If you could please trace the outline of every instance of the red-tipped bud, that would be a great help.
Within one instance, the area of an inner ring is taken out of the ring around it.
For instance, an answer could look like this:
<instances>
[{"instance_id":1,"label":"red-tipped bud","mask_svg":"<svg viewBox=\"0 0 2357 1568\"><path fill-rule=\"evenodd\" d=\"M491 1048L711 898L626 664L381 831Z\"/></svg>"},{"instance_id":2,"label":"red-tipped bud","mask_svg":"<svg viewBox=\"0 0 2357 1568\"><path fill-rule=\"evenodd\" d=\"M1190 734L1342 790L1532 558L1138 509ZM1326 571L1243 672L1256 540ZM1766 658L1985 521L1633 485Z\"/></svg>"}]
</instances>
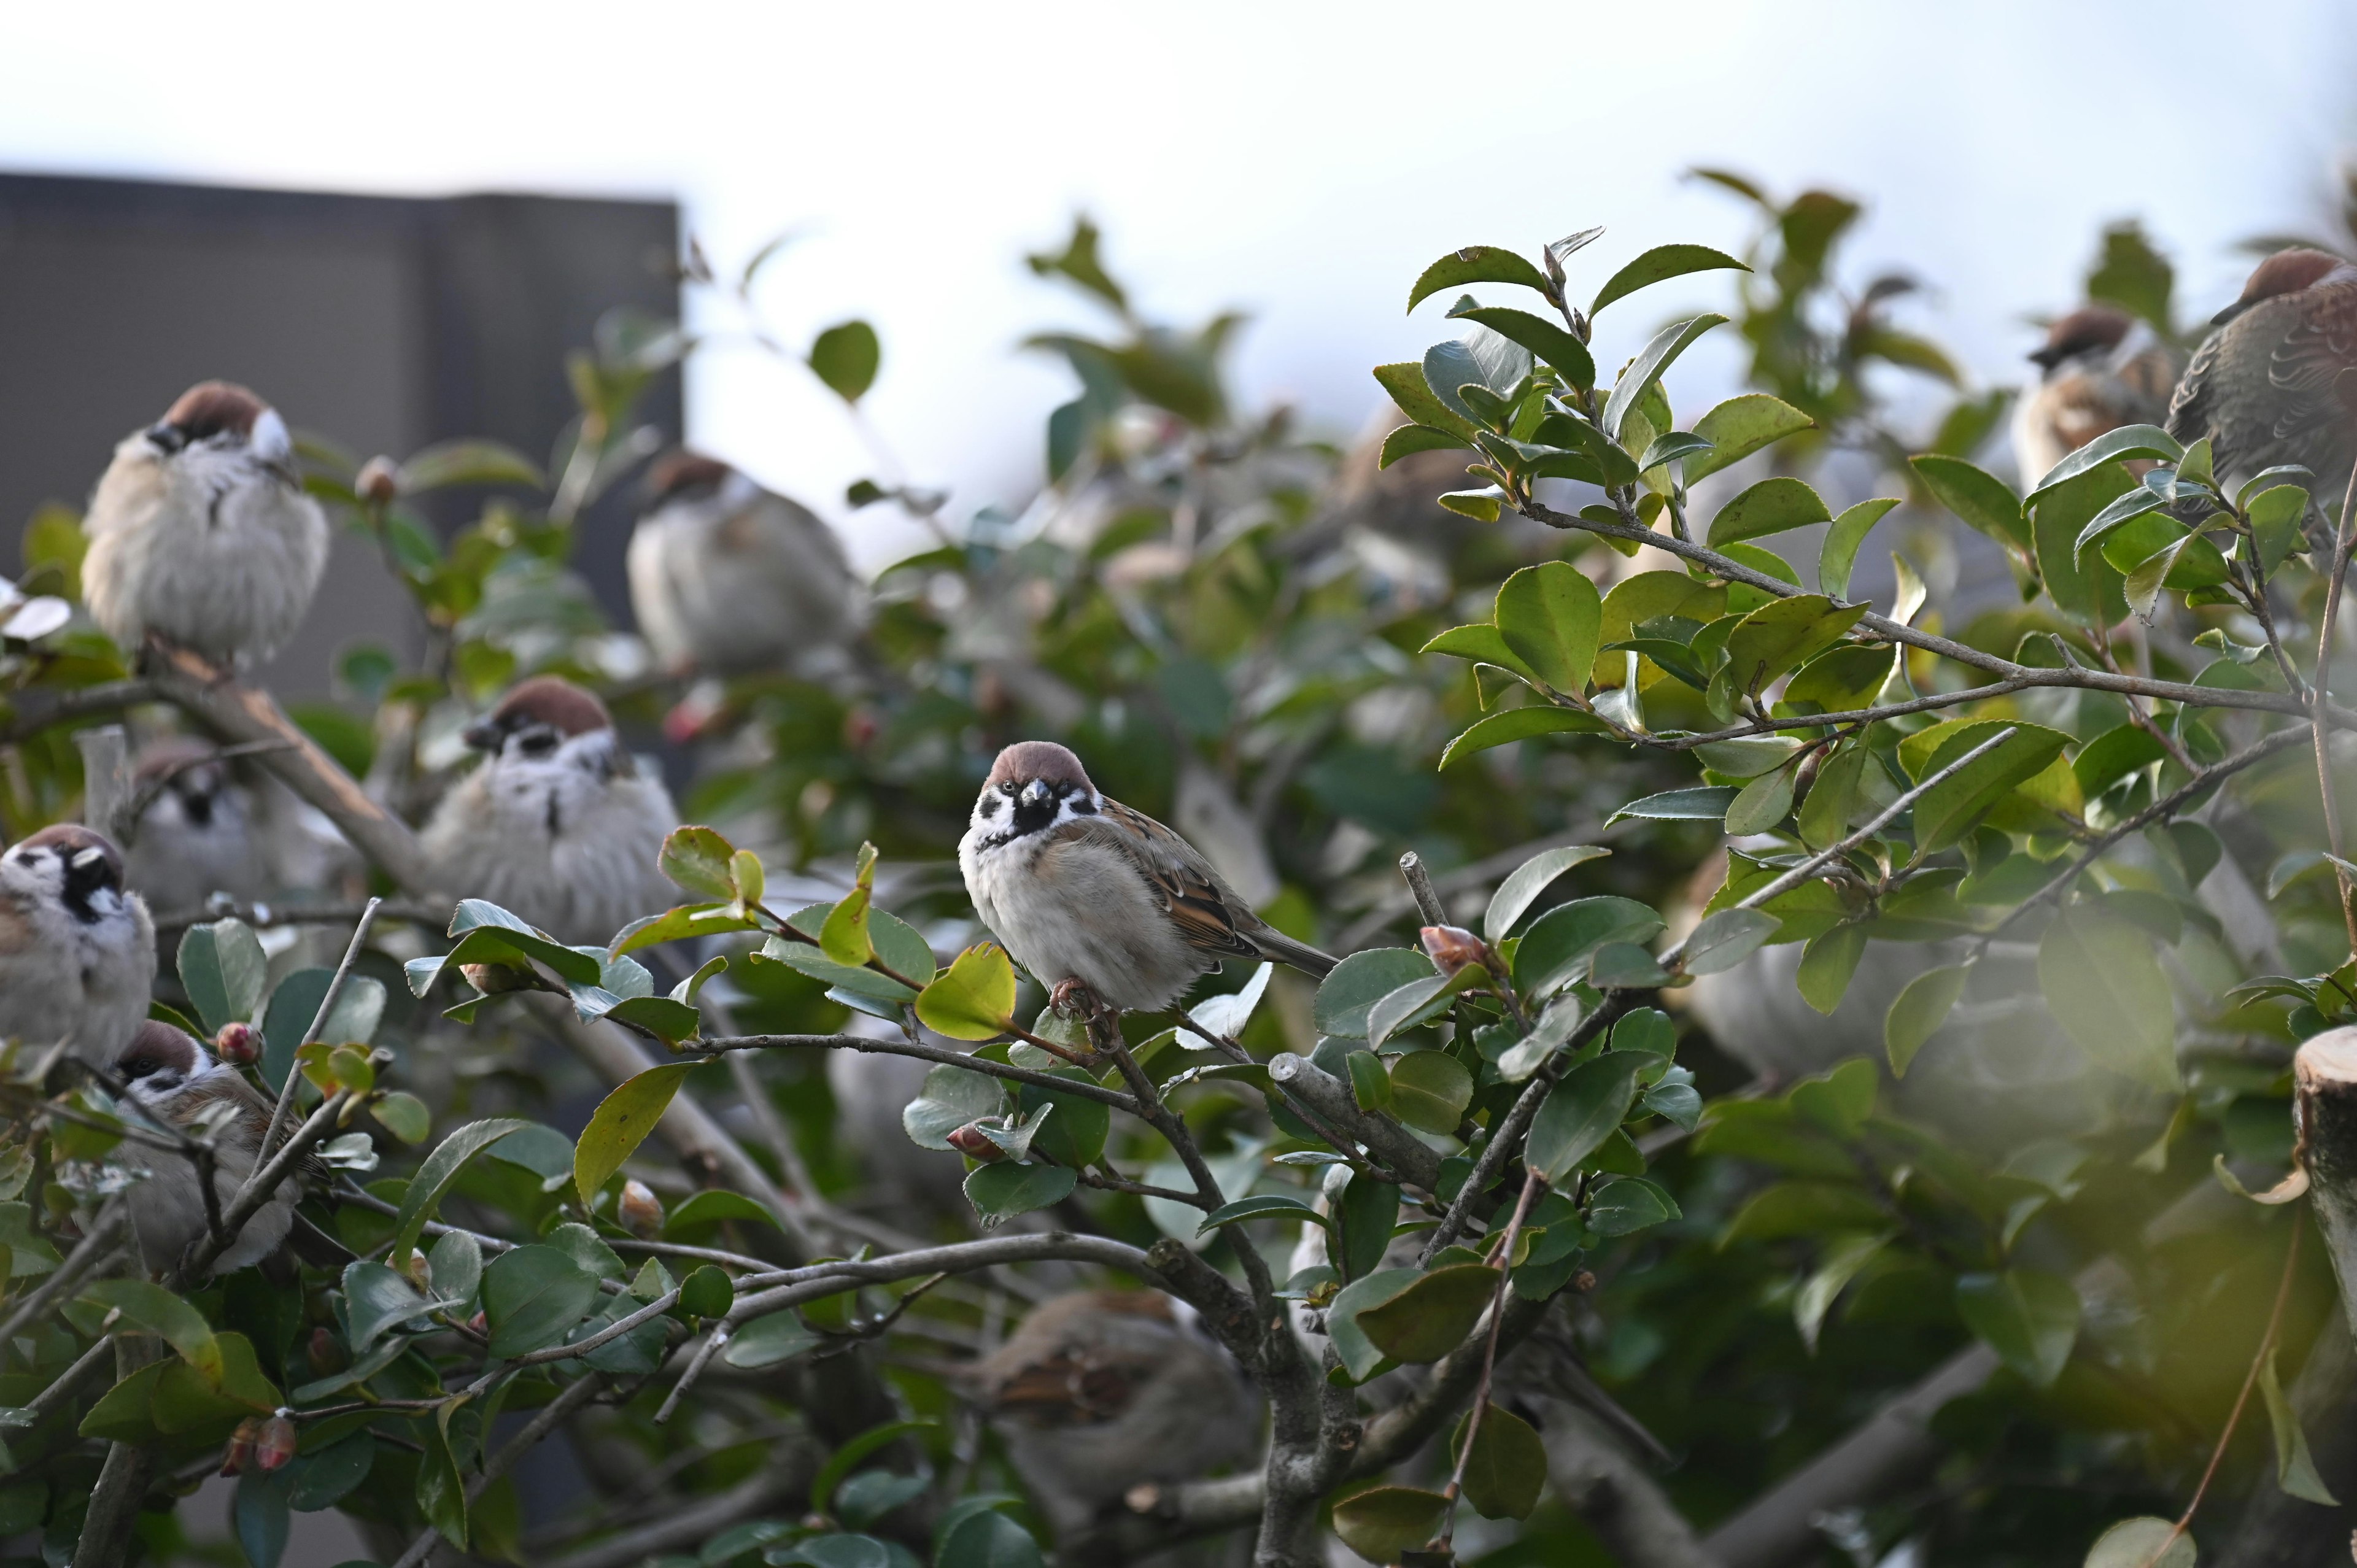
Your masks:
<instances>
[{"instance_id":1,"label":"red-tipped bud","mask_svg":"<svg viewBox=\"0 0 2357 1568\"><path fill-rule=\"evenodd\" d=\"M486 1313L479 1311L468 1321L468 1328L479 1335L488 1333L488 1324Z\"/></svg>"},{"instance_id":2,"label":"red-tipped bud","mask_svg":"<svg viewBox=\"0 0 2357 1568\"><path fill-rule=\"evenodd\" d=\"M355 490L363 499L377 505L388 504L399 496L401 489L400 467L388 456L379 456L370 459L361 470L355 481Z\"/></svg>"},{"instance_id":3,"label":"red-tipped bud","mask_svg":"<svg viewBox=\"0 0 2357 1568\"><path fill-rule=\"evenodd\" d=\"M664 1209L655 1194L642 1183L634 1178L625 1182L617 1208L618 1219L632 1235L644 1239L652 1239L661 1230L664 1222Z\"/></svg>"},{"instance_id":4,"label":"red-tipped bud","mask_svg":"<svg viewBox=\"0 0 2357 1568\"><path fill-rule=\"evenodd\" d=\"M976 1123L969 1123L957 1128L947 1134L947 1141L958 1151L982 1163L996 1163L1005 1158L1005 1152L984 1133Z\"/></svg>"},{"instance_id":5,"label":"red-tipped bud","mask_svg":"<svg viewBox=\"0 0 2357 1568\"><path fill-rule=\"evenodd\" d=\"M221 1061L236 1066L251 1065L261 1059L264 1043L261 1032L249 1023L232 1022L223 1026L215 1037L213 1047L214 1054Z\"/></svg>"},{"instance_id":6,"label":"red-tipped bud","mask_svg":"<svg viewBox=\"0 0 2357 1568\"><path fill-rule=\"evenodd\" d=\"M223 1477L234 1477L242 1474L248 1463L253 1459L264 1423L260 1417L245 1419L239 1423L225 1449L223 1462L219 1474Z\"/></svg>"},{"instance_id":7,"label":"red-tipped bud","mask_svg":"<svg viewBox=\"0 0 2357 1568\"><path fill-rule=\"evenodd\" d=\"M295 1457L297 1450L297 1435L294 1423L284 1415L274 1415L262 1423L253 1452L255 1462L262 1472L267 1474L282 1468Z\"/></svg>"},{"instance_id":8,"label":"red-tipped bud","mask_svg":"<svg viewBox=\"0 0 2357 1568\"><path fill-rule=\"evenodd\" d=\"M307 1348L307 1358L313 1371L321 1378L344 1369L350 1364L342 1345L330 1328L320 1326L313 1330Z\"/></svg>"},{"instance_id":9,"label":"red-tipped bud","mask_svg":"<svg viewBox=\"0 0 2357 1568\"><path fill-rule=\"evenodd\" d=\"M1420 938L1423 950L1443 973L1452 975L1470 965L1489 966L1495 959L1489 946L1471 931L1452 926L1437 925L1421 928Z\"/></svg>"},{"instance_id":10,"label":"red-tipped bud","mask_svg":"<svg viewBox=\"0 0 2357 1568\"><path fill-rule=\"evenodd\" d=\"M875 710L864 704L852 709L846 714L844 724L844 739L847 747L854 751L865 750L880 733L882 727L880 720Z\"/></svg>"}]
</instances>

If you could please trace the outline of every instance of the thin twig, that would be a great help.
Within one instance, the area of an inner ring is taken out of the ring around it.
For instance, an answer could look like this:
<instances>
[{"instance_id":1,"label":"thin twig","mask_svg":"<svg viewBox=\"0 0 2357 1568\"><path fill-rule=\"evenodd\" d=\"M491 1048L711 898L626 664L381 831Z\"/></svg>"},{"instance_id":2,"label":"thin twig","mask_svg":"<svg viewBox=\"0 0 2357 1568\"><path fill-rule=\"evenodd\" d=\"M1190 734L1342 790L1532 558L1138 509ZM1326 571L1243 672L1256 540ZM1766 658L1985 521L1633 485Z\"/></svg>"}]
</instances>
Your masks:
<instances>
[{"instance_id":1,"label":"thin twig","mask_svg":"<svg viewBox=\"0 0 2357 1568\"><path fill-rule=\"evenodd\" d=\"M371 897L361 911L346 950L295 1054L298 1058L301 1048L317 1042L341 997L343 990L383 900ZM295 1058L290 1058L272 1116L258 1153L265 1157L274 1147L288 1118L302 1076Z\"/></svg>"},{"instance_id":2,"label":"thin twig","mask_svg":"<svg viewBox=\"0 0 2357 1568\"><path fill-rule=\"evenodd\" d=\"M1437 926L1448 924L1447 912L1439 898L1428 872L1416 851L1409 850L1400 856L1398 865L1425 924Z\"/></svg>"},{"instance_id":3,"label":"thin twig","mask_svg":"<svg viewBox=\"0 0 2357 1568\"><path fill-rule=\"evenodd\" d=\"M681 1055L710 1054L746 1050L797 1048L836 1048L909 1057L1093 1100L1135 1115L1141 1113L1137 1103L1131 1096L1090 1081L1060 1078L1046 1073L980 1058L960 1052L903 1040L842 1034L834 1035L761 1035L717 1037L690 1042L682 1047Z\"/></svg>"},{"instance_id":4,"label":"thin twig","mask_svg":"<svg viewBox=\"0 0 2357 1568\"><path fill-rule=\"evenodd\" d=\"M5 1345L107 1260L127 1222L127 1208L120 1197L111 1200L95 1219L90 1231L47 1279L0 1325L0 1345Z\"/></svg>"},{"instance_id":5,"label":"thin twig","mask_svg":"<svg viewBox=\"0 0 2357 1568\"><path fill-rule=\"evenodd\" d=\"M2352 513L2357 513L2357 469L2352 469L2336 538L2319 634L2315 675L2312 683L2313 735L2325 828L2352 955L2357 957L2357 886L2347 867L2330 758L2330 660L2341 596L2357 532L2352 530Z\"/></svg>"},{"instance_id":6,"label":"thin twig","mask_svg":"<svg viewBox=\"0 0 2357 1568\"><path fill-rule=\"evenodd\" d=\"M599 1392L608 1380L605 1374L592 1372L568 1386L487 1460L479 1476L467 1487L467 1501L470 1507L518 1461L551 1432ZM423 1568L445 1541L438 1530L429 1524L397 1561L393 1568Z\"/></svg>"},{"instance_id":7,"label":"thin twig","mask_svg":"<svg viewBox=\"0 0 2357 1568\"><path fill-rule=\"evenodd\" d=\"M1496 1253L1499 1275L1493 1288L1480 1371L1468 1418L1464 1441L1444 1494L1448 1500L1448 1513L1438 1538L1444 1548L1453 1538L1454 1518L1466 1475L1487 1408L1495 1366L1498 1341L1504 1319L1504 1298L1512 1265L1513 1248L1535 1197L1548 1185L1536 1173L1529 1173Z\"/></svg>"}]
</instances>

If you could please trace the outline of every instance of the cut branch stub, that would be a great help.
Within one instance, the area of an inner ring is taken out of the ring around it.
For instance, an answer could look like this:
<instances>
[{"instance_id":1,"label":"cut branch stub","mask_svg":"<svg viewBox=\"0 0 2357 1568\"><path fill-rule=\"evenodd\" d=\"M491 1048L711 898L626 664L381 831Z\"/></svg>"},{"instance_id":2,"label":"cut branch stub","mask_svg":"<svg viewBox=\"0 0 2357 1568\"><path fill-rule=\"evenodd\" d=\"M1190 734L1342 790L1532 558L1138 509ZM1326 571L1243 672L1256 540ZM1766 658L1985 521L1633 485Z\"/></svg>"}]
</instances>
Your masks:
<instances>
[{"instance_id":1,"label":"cut branch stub","mask_svg":"<svg viewBox=\"0 0 2357 1568\"><path fill-rule=\"evenodd\" d=\"M2342 1027L2315 1036L2299 1047L2295 1058L2296 1114L2298 1119L2300 1159L2309 1175L2315 1215L2329 1249L2346 1315L2357 1333L2357 1028Z\"/></svg>"}]
</instances>

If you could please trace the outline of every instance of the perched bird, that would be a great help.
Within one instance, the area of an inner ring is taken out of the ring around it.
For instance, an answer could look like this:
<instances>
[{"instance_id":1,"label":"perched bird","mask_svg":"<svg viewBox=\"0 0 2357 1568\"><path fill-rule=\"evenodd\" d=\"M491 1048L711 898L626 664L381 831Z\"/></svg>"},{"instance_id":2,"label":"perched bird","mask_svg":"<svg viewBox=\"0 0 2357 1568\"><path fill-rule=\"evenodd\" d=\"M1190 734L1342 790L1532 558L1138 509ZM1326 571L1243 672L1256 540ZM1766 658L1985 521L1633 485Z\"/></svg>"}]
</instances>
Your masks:
<instances>
[{"instance_id":1,"label":"perched bird","mask_svg":"<svg viewBox=\"0 0 2357 1568\"><path fill-rule=\"evenodd\" d=\"M69 1039L75 1058L96 1066L110 1062L147 1015L156 964L155 931L148 909L138 895L124 890L123 860L112 842L84 826L60 823L34 832L0 855L0 1037L40 1047Z\"/></svg>"},{"instance_id":2,"label":"perched bird","mask_svg":"<svg viewBox=\"0 0 2357 1568\"><path fill-rule=\"evenodd\" d=\"M978 914L1027 971L1061 993L1074 983L1122 1011L1155 1011L1171 1004L1195 980L1227 958L1280 961L1322 978L1338 961L1281 933L1258 918L1202 854L1166 826L1095 791L1074 753L1055 743L1032 741L1012 745L1000 753L976 802L958 854L967 889Z\"/></svg>"},{"instance_id":3,"label":"perched bird","mask_svg":"<svg viewBox=\"0 0 2357 1568\"><path fill-rule=\"evenodd\" d=\"M762 489L726 463L676 449L651 466L645 506L630 542L627 562L631 600L640 628L662 667L673 672L728 675L771 669L818 674L835 662L865 620L865 595L833 530L804 506Z\"/></svg>"},{"instance_id":4,"label":"perched bird","mask_svg":"<svg viewBox=\"0 0 2357 1568\"><path fill-rule=\"evenodd\" d=\"M172 912L198 909L216 892L243 902L327 889L352 863L351 852L329 821L269 776L249 783L212 748L186 736L169 736L143 747L134 775L138 816L125 837L126 882L157 909Z\"/></svg>"},{"instance_id":5,"label":"perched bird","mask_svg":"<svg viewBox=\"0 0 2357 1568\"><path fill-rule=\"evenodd\" d=\"M485 754L481 765L444 795L422 838L437 886L449 893L490 900L567 943L605 942L628 921L669 907L672 893L656 863L664 839L680 819L661 779L640 768L621 743L600 700L560 677L540 676L520 682L486 717L464 732L468 744Z\"/></svg>"},{"instance_id":6,"label":"perched bird","mask_svg":"<svg viewBox=\"0 0 2357 1568\"><path fill-rule=\"evenodd\" d=\"M304 490L294 468L292 441L282 417L244 387L210 381L188 390L156 424L124 440L97 486L82 525L91 542L81 570L87 601L98 623L121 647L135 650L149 633L216 660L237 663L266 658L292 635L304 618L326 565L330 540L321 508Z\"/></svg>"},{"instance_id":7,"label":"perched bird","mask_svg":"<svg viewBox=\"0 0 2357 1568\"><path fill-rule=\"evenodd\" d=\"M2024 482L2033 485L2072 452L2110 430L2134 424L2158 424L2165 416L2183 361L2147 323L2113 306L2091 303L2053 322L2044 345L2028 357L2041 369L2040 381L2019 400L2012 428L2015 451Z\"/></svg>"},{"instance_id":8,"label":"perched bird","mask_svg":"<svg viewBox=\"0 0 2357 1568\"><path fill-rule=\"evenodd\" d=\"M212 1145L217 1208L224 1214L254 1166L273 1109L233 1067L217 1062L198 1040L167 1024L144 1021L110 1065L135 1104L158 1122ZM194 1161L187 1156L126 1139L115 1151L114 1159L149 1173L129 1190L130 1216L144 1262L150 1272L169 1269L207 1232L208 1219ZM299 1186L290 1179L251 1217L211 1266L212 1274L225 1274L259 1262L277 1251L295 1224Z\"/></svg>"},{"instance_id":9,"label":"perched bird","mask_svg":"<svg viewBox=\"0 0 2357 1568\"><path fill-rule=\"evenodd\" d=\"M2189 444L2206 435L2212 442L2216 475L2230 485L2272 467L2297 463L2312 470L2311 497L2328 514L2336 516L2357 455L2357 429L2335 390L2341 372L2357 366L2357 265L2322 251L2294 247L2268 257L2252 273L2239 298L2212 317L2217 328L2198 349L2174 394L2166 423L2169 434Z\"/></svg>"},{"instance_id":10,"label":"perched bird","mask_svg":"<svg viewBox=\"0 0 2357 1568\"><path fill-rule=\"evenodd\" d=\"M1001 1434L1010 1460L1060 1538L1080 1532L1137 1487L1192 1479L1222 1466L1247 1464L1254 1455L1260 1427L1259 1401L1225 1354L1160 1293L1091 1291L1056 1296L1036 1307L1010 1337L970 1369L965 1380Z\"/></svg>"}]
</instances>

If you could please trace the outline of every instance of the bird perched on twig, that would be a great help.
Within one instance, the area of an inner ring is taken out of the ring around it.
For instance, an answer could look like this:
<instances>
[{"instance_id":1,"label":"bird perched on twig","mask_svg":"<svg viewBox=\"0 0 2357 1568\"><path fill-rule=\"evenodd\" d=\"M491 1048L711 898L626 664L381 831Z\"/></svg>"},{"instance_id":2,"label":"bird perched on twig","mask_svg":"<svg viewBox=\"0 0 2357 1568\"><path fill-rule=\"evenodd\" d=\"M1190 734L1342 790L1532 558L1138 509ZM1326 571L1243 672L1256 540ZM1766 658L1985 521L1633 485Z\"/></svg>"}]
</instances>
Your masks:
<instances>
[{"instance_id":1,"label":"bird perched on twig","mask_svg":"<svg viewBox=\"0 0 2357 1568\"><path fill-rule=\"evenodd\" d=\"M1075 754L1055 743L1030 740L1002 750L979 796L958 854L966 886L977 912L1016 960L1062 1000L1076 983L1123 1012L1167 1008L1195 981L1228 958L1279 961L1322 978L1338 961L1275 929L1254 912L1200 853L1167 826L1096 791Z\"/></svg>"},{"instance_id":2,"label":"bird perched on twig","mask_svg":"<svg viewBox=\"0 0 2357 1568\"><path fill-rule=\"evenodd\" d=\"M760 487L725 463L681 448L657 460L649 472L646 508L635 526L626 559L632 604L641 633L666 671L724 676L767 670L817 674L840 657L865 620L865 595L833 530L805 507Z\"/></svg>"},{"instance_id":3,"label":"bird perched on twig","mask_svg":"<svg viewBox=\"0 0 2357 1568\"><path fill-rule=\"evenodd\" d=\"M2357 265L2323 251L2294 247L2267 257L2250 275L2239 298L2212 317L2217 328L2198 349L2174 394L2166 423L2169 433L2188 445L2205 436L2212 441L2215 473L2231 485L2272 467L2297 464L2311 469L2310 497L2329 517L2336 517L2357 457L2357 431L2337 389L2342 372L2357 366Z\"/></svg>"},{"instance_id":4,"label":"bird perched on twig","mask_svg":"<svg viewBox=\"0 0 2357 1568\"><path fill-rule=\"evenodd\" d=\"M541 675L519 683L486 717L464 732L468 744L484 754L483 763L443 797L422 838L437 886L455 894L489 899L567 943L604 942L630 919L668 908L672 894L656 864L664 839L680 821L662 780L639 768L617 734L606 707L595 695L561 678Z\"/></svg>"},{"instance_id":5,"label":"bird perched on twig","mask_svg":"<svg viewBox=\"0 0 2357 1568\"><path fill-rule=\"evenodd\" d=\"M146 1015L156 965L155 931L147 908L138 895L125 891L122 856L109 840L85 826L60 823L34 832L0 855L0 1037L42 1047L65 1039L77 1058L96 1066L109 1062Z\"/></svg>"},{"instance_id":6,"label":"bird perched on twig","mask_svg":"<svg viewBox=\"0 0 2357 1568\"><path fill-rule=\"evenodd\" d=\"M2158 424L2166 417L2183 360L2148 324L2116 306L2090 303L2051 323L2045 344L2028 357L2040 369L2040 380L2018 403L2012 425L2015 451L2025 485L2033 485L2072 452L2109 431L2131 424Z\"/></svg>"},{"instance_id":7,"label":"bird perched on twig","mask_svg":"<svg viewBox=\"0 0 2357 1568\"><path fill-rule=\"evenodd\" d=\"M1008 1339L972 1367L965 1380L1002 1435L1010 1460L1060 1537L1081 1531L1135 1487L1191 1480L1215 1468L1250 1461L1260 1427L1259 1402L1231 1360L1160 1293L1092 1291L1057 1296L1037 1307Z\"/></svg>"},{"instance_id":8,"label":"bird perched on twig","mask_svg":"<svg viewBox=\"0 0 2357 1568\"><path fill-rule=\"evenodd\" d=\"M91 542L81 569L88 605L101 627L122 647L135 650L150 633L213 660L236 663L265 659L291 636L304 618L326 565L330 542L323 512L300 485L288 429L280 415L242 385L208 381L187 391L156 424L123 440L95 489L83 525Z\"/></svg>"},{"instance_id":9,"label":"bird perched on twig","mask_svg":"<svg viewBox=\"0 0 2357 1568\"><path fill-rule=\"evenodd\" d=\"M240 778L232 761L188 736L168 736L143 747L134 775L135 823L125 834L126 881L157 909L170 913L199 909L215 892L245 902L324 889L354 863L350 850L329 821L269 776L253 780Z\"/></svg>"},{"instance_id":10,"label":"bird perched on twig","mask_svg":"<svg viewBox=\"0 0 2357 1568\"><path fill-rule=\"evenodd\" d=\"M224 1214L255 1165L273 1109L234 1068L216 1061L197 1039L167 1024L145 1021L110 1065L135 1104L160 1123L211 1145L218 1210ZM149 1174L130 1189L127 1203L144 1262L152 1273L169 1269L207 1233L208 1219L194 1158L126 1140L113 1157ZM296 1219L297 1184L289 1180L251 1217L211 1265L211 1273L223 1275L264 1260L285 1242Z\"/></svg>"}]
</instances>

